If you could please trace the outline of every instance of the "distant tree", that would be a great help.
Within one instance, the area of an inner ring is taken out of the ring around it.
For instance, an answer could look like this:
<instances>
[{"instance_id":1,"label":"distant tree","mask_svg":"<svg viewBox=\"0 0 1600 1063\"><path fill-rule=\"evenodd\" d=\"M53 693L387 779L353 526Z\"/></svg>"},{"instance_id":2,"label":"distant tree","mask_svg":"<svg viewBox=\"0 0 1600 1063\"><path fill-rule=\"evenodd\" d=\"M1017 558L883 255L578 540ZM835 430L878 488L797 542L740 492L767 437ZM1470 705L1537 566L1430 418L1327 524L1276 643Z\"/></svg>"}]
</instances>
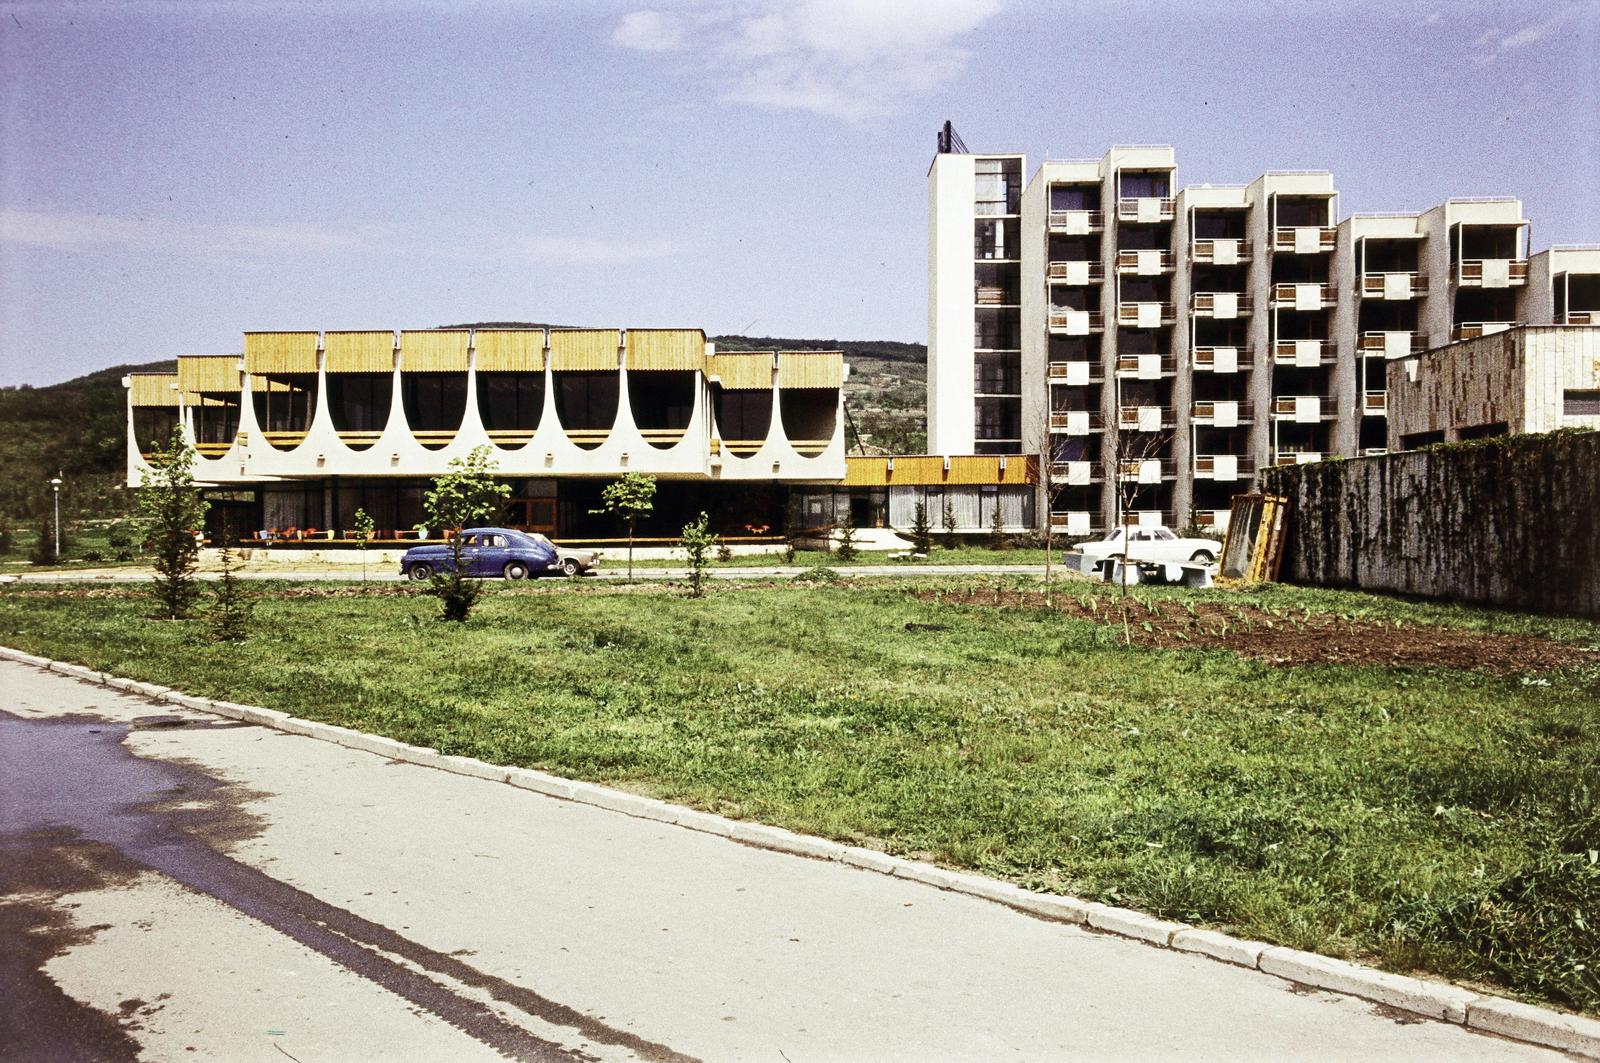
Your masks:
<instances>
[{"instance_id":1,"label":"distant tree","mask_svg":"<svg viewBox=\"0 0 1600 1063\"><path fill-rule=\"evenodd\" d=\"M684 526L681 533L680 542L685 551L689 567L690 595L693 599L702 597L706 569L710 562L710 555L718 540L717 536L707 531L708 517L703 510L696 520Z\"/></svg>"},{"instance_id":2,"label":"distant tree","mask_svg":"<svg viewBox=\"0 0 1600 1063\"><path fill-rule=\"evenodd\" d=\"M631 583L633 579L634 534L637 520L652 513L657 486L655 477L642 473L630 472L606 486L602 494L602 508L590 512L608 514L622 519L626 524L628 540L628 561L627 580Z\"/></svg>"},{"instance_id":3,"label":"distant tree","mask_svg":"<svg viewBox=\"0 0 1600 1063\"><path fill-rule=\"evenodd\" d=\"M51 521L47 519L39 523L33 550L30 555L30 562L37 566L49 566L58 563L59 556L55 546L54 528Z\"/></svg>"},{"instance_id":4,"label":"distant tree","mask_svg":"<svg viewBox=\"0 0 1600 1063\"><path fill-rule=\"evenodd\" d=\"M361 554L362 572L362 581L366 583L367 575L367 549L375 533L375 523L372 517L362 508L357 507L352 519L352 528L358 541Z\"/></svg>"},{"instance_id":5,"label":"distant tree","mask_svg":"<svg viewBox=\"0 0 1600 1063\"><path fill-rule=\"evenodd\" d=\"M855 529L852 516L847 512L843 521L839 526L839 541L835 551L836 557L840 562L847 563L853 562L857 557L859 552L856 544Z\"/></svg>"},{"instance_id":6,"label":"distant tree","mask_svg":"<svg viewBox=\"0 0 1600 1063\"><path fill-rule=\"evenodd\" d=\"M942 523L945 539L945 549L955 549L957 544L957 522L953 508L947 499L943 502L942 517Z\"/></svg>"},{"instance_id":7,"label":"distant tree","mask_svg":"<svg viewBox=\"0 0 1600 1063\"><path fill-rule=\"evenodd\" d=\"M911 532L912 552L926 555L932 553L932 529L928 516L925 502L919 500L914 506Z\"/></svg>"},{"instance_id":8,"label":"distant tree","mask_svg":"<svg viewBox=\"0 0 1600 1063\"><path fill-rule=\"evenodd\" d=\"M495 467L488 445L474 448L467 458L452 460L446 473L436 478L422 505L430 528L442 530L448 536L451 548L451 560L447 571L436 571L431 578L427 592L441 600L444 620L464 622L483 592L482 584L466 577L464 570L465 529L491 522L502 510L511 488L493 479Z\"/></svg>"},{"instance_id":9,"label":"distant tree","mask_svg":"<svg viewBox=\"0 0 1600 1063\"><path fill-rule=\"evenodd\" d=\"M154 555L152 592L165 619L187 619L199 593L196 581L200 537L209 505L193 483L194 449L187 444L180 427L174 427L168 443L155 449L148 461L150 471L144 474L136 498L151 539Z\"/></svg>"}]
</instances>

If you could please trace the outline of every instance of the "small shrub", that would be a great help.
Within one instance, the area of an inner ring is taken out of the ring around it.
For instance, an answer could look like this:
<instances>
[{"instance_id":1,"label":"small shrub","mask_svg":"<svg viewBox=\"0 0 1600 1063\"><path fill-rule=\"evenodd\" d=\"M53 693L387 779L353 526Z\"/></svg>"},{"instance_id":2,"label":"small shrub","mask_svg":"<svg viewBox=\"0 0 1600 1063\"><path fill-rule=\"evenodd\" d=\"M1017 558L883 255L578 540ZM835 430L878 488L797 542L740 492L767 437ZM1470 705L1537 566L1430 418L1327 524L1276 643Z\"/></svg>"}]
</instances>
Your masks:
<instances>
[{"instance_id":1,"label":"small shrub","mask_svg":"<svg viewBox=\"0 0 1600 1063\"><path fill-rule=\"evenodd\" d=\"M1003 521L1002 509L998 495L996 496L991 525L989 532L989 548L996 551L1005 550L1008 544Z\"/></svg>"},{"instance_id":2,"label":"small shrub","mask_svg":"<svg viewBox=\"0 0 1600 1063\"><path fill-rule=\"evenodd\" d=\"M734 556L731 548L726 542L719 542L716 548L716 556L718 561L723 562L727 562L732 561Z\"/></svg>"},{"instance_id":3,"label":"small shrub","mask_svg":"<svg viewBox=\"0 0 1600 1063\"><path fill-rule=\"evenodd\" d=\"M55 532L49 521L43 521L39 526L33 549L30 555L31 564L41 566L55 565L59 560L55 545Z\"/></svg>"},{"instance_id":4,"label":"small shrub","mask_svg":"<svg viewBox=\"0 0 1600 1063\"><path fill-rule=\"evenodd\" d=\"M690 594L691 598L701 598L704 593L705 572L710 560L710 553L717 544L719 538L707 531L708 517L703 510L696 520L684 526L680 538L680 543L685 551L689 568Z\"/></svg>"},{"instance_id":5,"label":"small shrub","mask_svg":"<svg viewBox=\"0 0 1600 1063\"><path fill-rule=\"evenodd\" d=\"M957 545L957 522L953 509L947 500L943 505L942 516L942 525L944 533L944 545L946 549L955 549Z\"/></svg>"},{"instance_id":6,"label":"small shrub","mask_svg":"<svg viewBox=\"0 0 1600 1063\"><path fill-rule=\"evenodd\" d=\"M791 539L786 541L783 553L783 557L785 564L793 564L796 557L796 546L794 541Z\"/></svg>"},{"instance_id":7,"label":"small shrub","mask_svg":"<svg viewBox=\"0 0 1600 1063\"><path fill-rule=\"evenodd\" d=\"M843 563L851 563L858 557L859 551L856 545L855 534L855 529L852 518L848 514L839 529L840 535L839 542L835 550L836 558Z\"/></svg>"},{"instance_id":8,"label":"small shrub","mask_svg":"<svg viewBox=\"0 0 1600 1063\"><path fill-rule=\"evenodd\" d=\"M806 583L812 582L827 583L841 583L844 578L834 569L824 565L818 565L791 577L792 581Z\"/></svg>"},{"instance_id":9,"label":"small shrub","mask_svg":"<svg viewBox=\"0 0 1600 1063\"><path fill-rule=\"evenodd\" d=\"M10 554L15 549L14 533L9 520L0 514L0 554Z\"/></svg>"},{"instance_id":10,"label":"small shrub","mask_svg":"<svg viewBox=\"0 0 1600 1063\"><path fill-rule=\"evenodd\" d=\"M222 535L222 547L220 555L221 574L213 593L213 600L207 616L214 641L241 642L248 638L250 621L255 604L237 576L238 558L231 546L231 528L225 528Z\"/></svg>"},{"instance_id":11,"label":"small shrub","mask_svg":"<svg viewBox=\"0 0 1600 1063\"><path fill-rule=\"evenodd\" d=\"M925 503L918 500L913 511L913 521L911 531L912 552L925 555L932 553L933 548L932 531Z\"/></svg>"},{"instance_id":12,"label":"small shrub","mask_svg":"<svg viewBox=\"0 0 1600 1063\"><path fill-rule=\"evenodd\" d=\"M100 551L91 549L83 552L81 559L86 562L93 563L99 563L106 560L106 555Z\"/></svg>"},{"instance_id":13,"label":"small shrub","mask_svg":"<svg viewBox=\"0 0 1600 1063\"><path fill-rule=\"evenodd\" d=\"M107 542L110 547L117 549L132 547L136 540L136 532L129 520L119 519L111 524L107 531Z\"/></svg>"}]
</instances>

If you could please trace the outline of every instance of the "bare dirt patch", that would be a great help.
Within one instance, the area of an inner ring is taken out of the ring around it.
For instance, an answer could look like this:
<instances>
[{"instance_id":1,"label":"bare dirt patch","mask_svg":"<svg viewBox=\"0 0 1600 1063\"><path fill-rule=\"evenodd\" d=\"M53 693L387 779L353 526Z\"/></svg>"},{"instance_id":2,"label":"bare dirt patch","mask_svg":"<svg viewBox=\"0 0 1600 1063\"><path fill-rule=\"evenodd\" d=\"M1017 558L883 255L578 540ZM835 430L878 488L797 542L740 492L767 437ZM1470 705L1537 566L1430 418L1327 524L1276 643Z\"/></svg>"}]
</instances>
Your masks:
<instances>
[{"instance_id":1,"label":"bare dirt patch","mask_svg":"<svg viewBox=\"0 0 1600 1063\"><path fill-rule=\"evenodd\" d=\"M1247 603L1154 601L1128 599L1128 631L1134 646L1170 649L1222 649L1274 665L1334 664L1456 668L1505 675L1540 672L1600 662L1600 652L1536 636L1483 632L1407 622L1393 622L1295 610L1271 610ZM1046 608L1043 592L973 589L910 591L921 600L976 606ZM1106 595L1078 596L1057 592L1053 611L1120 629L1123 622L1117 597Z\"/></svg>"}]
</instances>

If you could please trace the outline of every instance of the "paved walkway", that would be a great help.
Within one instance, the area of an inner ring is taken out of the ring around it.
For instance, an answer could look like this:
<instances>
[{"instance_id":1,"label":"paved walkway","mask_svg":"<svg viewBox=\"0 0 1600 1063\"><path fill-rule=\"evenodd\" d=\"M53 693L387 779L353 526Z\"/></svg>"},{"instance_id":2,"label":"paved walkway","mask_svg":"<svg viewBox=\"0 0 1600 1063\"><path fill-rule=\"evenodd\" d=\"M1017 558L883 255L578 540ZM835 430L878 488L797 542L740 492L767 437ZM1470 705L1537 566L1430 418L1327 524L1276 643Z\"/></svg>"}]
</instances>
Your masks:
<instances>
[{"instance_id":1,"label":"paved walkway","mask_svg":"<svg viewBox=\"0 0 1600 1063\"><path fill-rule=\"evenodd\" d=\"M1044 576L1044 565L930 565L894 564L890 565L834 565L833 570L844 577L891 576L937 577L942 576L1005 575ZM150 570L141 568L111 568L107 569L34 572L23 570L0 574L0 580L24 583L143 582L151 578ZM244 569L237 574L243 579L299 581L360 581L360 571L341 568L296 569L287 567ZM787 579L812 570L814 566L777 566L709 568L707 576L716 579ZM686 580L687 572L682 568L635 566L634 575L639 580ZM615 581L627 578L625 566L608 565L582 578ZM388 567L368 570L368 582L396 582L404 579ZM1059 564L1054 567L1055 575L1070 578L1077 575ZM204 572L199 579L216 580L216 572Z\"/></svg>"},{"instance_id":2,"label":"paved walkway","mask_svg":"<svg viewBox=\"0 0 1600 1063\"><path fill-rule=\"evenodd\" d=\"M0 662L0 984L0 1057L263 1060L456 1059L854 1060L1225 1059L1557 1060L1559 1055L1292 985L1261 973L1030 917L1006 908L871 872L790 856L265 729L160 706L9 662Z\"/></svg>"}]
</instances>

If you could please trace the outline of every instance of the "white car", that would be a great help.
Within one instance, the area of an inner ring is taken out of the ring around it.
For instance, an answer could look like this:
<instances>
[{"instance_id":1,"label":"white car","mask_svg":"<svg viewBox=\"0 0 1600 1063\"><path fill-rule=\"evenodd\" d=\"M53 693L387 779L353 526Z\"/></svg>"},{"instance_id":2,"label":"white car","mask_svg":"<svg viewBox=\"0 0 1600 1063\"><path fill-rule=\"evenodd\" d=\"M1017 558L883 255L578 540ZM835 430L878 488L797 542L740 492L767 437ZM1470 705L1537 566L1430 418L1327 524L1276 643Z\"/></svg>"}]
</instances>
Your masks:
<instances>
[{"instance_id":1,"label":"white car","mask_svg":"<svg viewBox=\"0 0 1600 1063\"><path fill-rule=\"evenodd\" d=\"M1222 542L1212 539L1180 537L1164 526L1141 526L1114 530L1102 540L1081 544L1077 549L1083 556L1082 572L1094 572L1109 558L1122 556L1125 546L1123 536L1127 535L1126 549L1129 560L1137 562L1188 562L1214 564L1221 553Z\"/></svg>"}]
</instances>

